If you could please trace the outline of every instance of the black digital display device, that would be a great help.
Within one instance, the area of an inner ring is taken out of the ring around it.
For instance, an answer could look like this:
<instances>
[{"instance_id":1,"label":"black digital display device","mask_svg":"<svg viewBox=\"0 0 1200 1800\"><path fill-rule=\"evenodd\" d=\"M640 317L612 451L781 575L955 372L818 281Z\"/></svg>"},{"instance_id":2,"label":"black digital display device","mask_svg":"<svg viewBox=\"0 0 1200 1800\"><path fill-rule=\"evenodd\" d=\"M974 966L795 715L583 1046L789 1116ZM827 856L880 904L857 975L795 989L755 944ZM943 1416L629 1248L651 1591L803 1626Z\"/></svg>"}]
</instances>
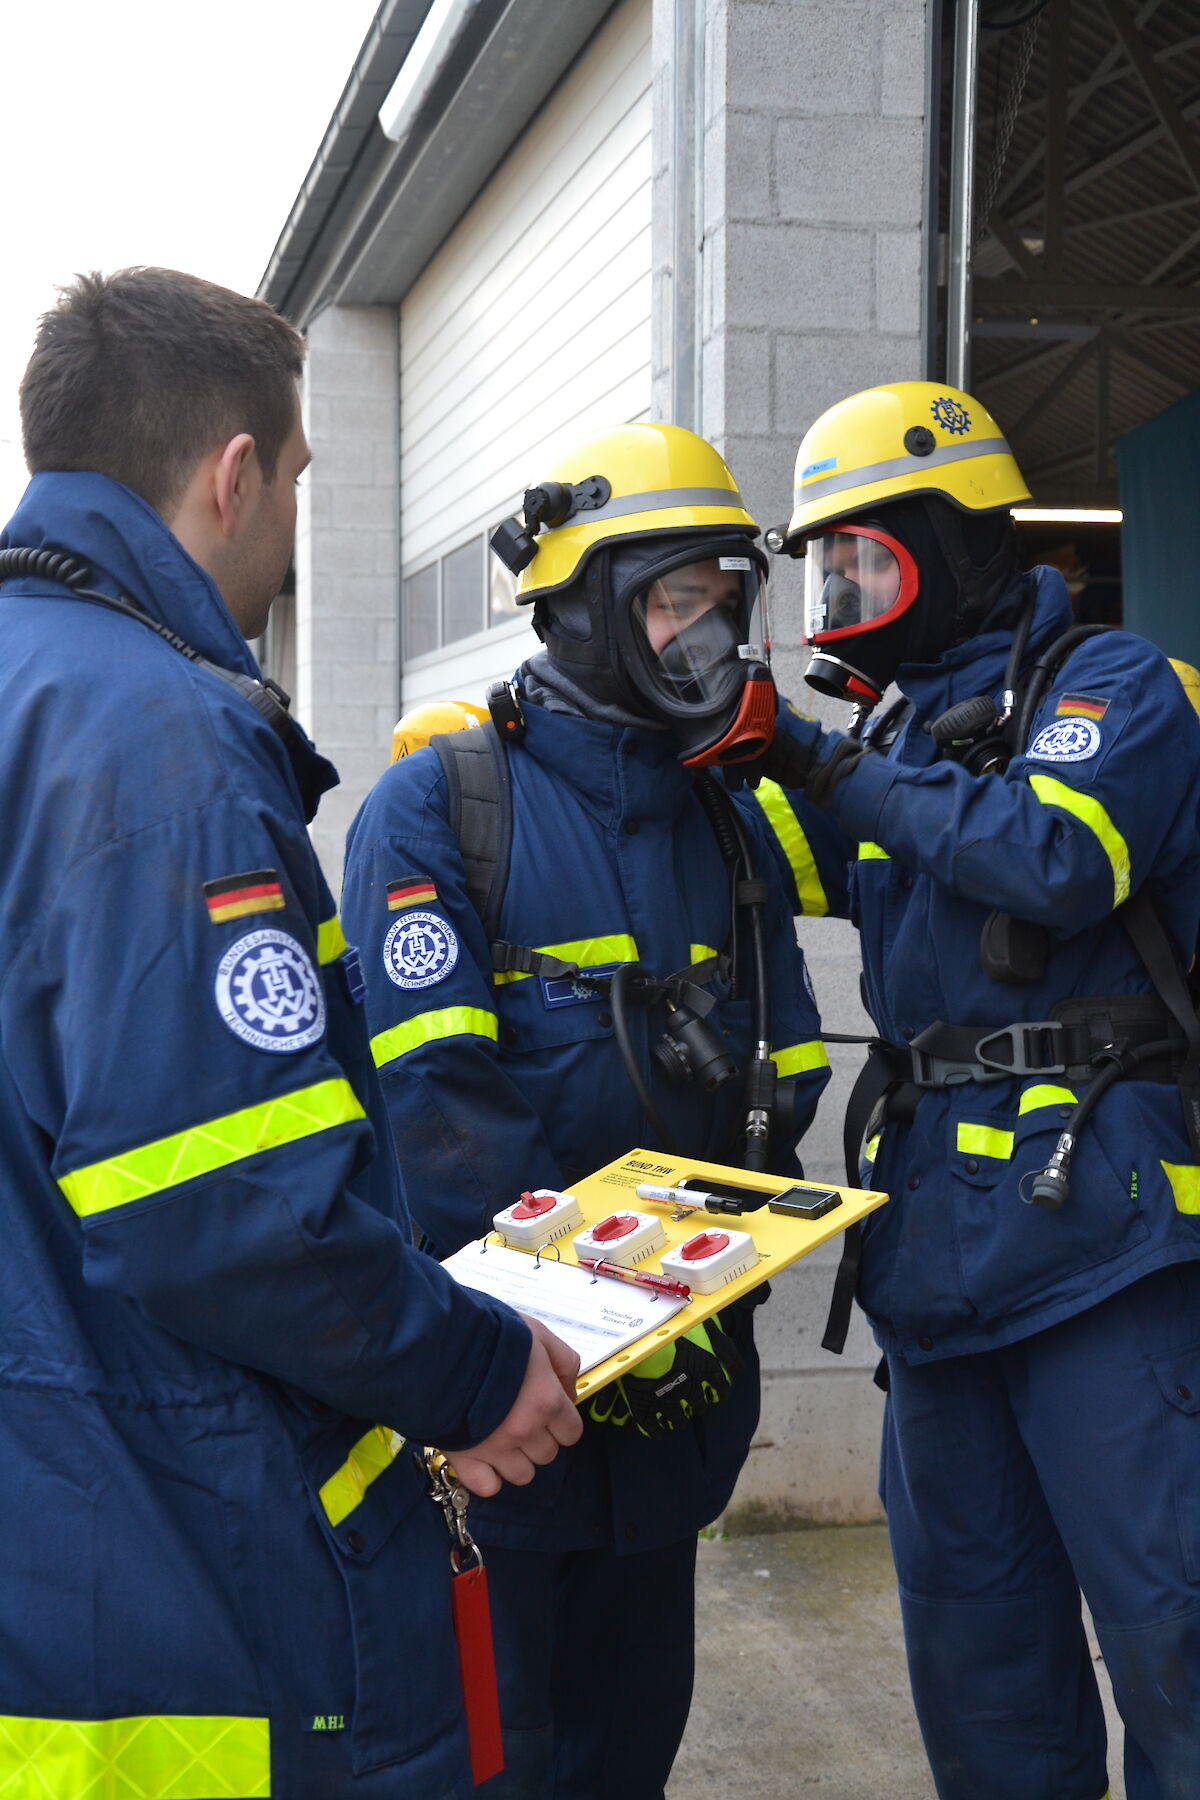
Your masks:
<instances>
[{"instance_id":1,"label":"black digital display device","mask_svg":"<svg viewBox=\"0 0 1200 1800\"><path fill-rule=\"evenodd\" d=\"M841 1196L836 1190L811 1187L794 1186L769 1199L768 1208L769 1212L814 1221L841 1205Z\"/></svg>"}]
</instances>

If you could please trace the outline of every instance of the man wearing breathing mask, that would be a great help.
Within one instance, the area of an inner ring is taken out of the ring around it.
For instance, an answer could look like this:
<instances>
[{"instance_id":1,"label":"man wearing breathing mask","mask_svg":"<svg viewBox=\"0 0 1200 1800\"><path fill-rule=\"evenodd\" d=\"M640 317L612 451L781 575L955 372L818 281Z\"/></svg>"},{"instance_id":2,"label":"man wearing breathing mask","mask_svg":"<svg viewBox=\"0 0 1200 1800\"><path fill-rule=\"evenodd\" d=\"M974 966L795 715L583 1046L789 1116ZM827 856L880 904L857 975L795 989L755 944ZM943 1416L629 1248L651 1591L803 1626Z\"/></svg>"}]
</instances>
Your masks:
<instances>
[{"instance_id":1,"label":"man wearing breathing mask","mask_svg":"<svg viewBox=\"0 0 1200 1800\"><path fill-rule=\"evenodd\" d=\"M493 722L405 755L383 776L350 831L343 915L365 959L369 1026L397 1144L426 1148L405 1177L411 1209L439 1256L482 1234L523 1189L560 1188L638 1146L788 1174L829 1071L781 879L769 880L766 821L753 801L731 799L712 767L760 753L773 732L777 703L764 624L765 557L729 470L711 446L683 429L639 423L602 434L561 459L492 542L513 573L543 647L488 698ZM507 1769L487 1794L653 1800L661 1796L691 1702L695 1533L727 1505L758 1417L758 1378L750 1307L735 1305L590 1403L579 1453L558 1478L472 1506L473 1530L485 1549L491 1583ZM417 892L442 958L411 970L397 950L395 897ZM479 795L507 823L486 855L468 839Z\"/></svg>"}]
</instances>

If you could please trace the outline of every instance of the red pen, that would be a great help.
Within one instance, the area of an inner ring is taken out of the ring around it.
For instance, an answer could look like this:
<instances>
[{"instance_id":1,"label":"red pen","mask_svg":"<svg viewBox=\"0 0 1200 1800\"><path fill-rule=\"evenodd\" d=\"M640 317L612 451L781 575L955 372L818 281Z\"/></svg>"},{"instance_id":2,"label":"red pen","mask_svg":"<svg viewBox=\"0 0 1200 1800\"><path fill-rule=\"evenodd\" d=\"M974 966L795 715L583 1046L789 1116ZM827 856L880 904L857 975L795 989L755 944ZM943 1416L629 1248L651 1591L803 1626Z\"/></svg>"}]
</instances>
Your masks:
<instances>
[{"instance_id":1,"label":"red pen","mask_svg":"<svg viewBox=\"0 0 1200 1800\"><path fill-rule=\"evenodd\" d=\"M691 1289L687 1284L652 1272L636 1270L602 1260L579 1258L579 1265L597 1276L606 1276L674 1298L691 1299Z\"/></svg>"}]
</instances>

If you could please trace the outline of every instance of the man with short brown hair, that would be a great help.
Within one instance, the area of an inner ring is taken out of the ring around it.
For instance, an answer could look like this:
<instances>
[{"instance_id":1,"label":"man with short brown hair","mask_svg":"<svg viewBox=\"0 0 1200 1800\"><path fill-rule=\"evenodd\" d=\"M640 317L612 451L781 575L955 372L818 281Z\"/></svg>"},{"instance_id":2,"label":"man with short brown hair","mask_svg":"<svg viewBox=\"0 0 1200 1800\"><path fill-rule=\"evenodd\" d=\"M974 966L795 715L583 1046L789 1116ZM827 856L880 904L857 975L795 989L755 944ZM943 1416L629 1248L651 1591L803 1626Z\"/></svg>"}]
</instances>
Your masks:
<instances>
[{"instance_id":1,"label":"man with short brown hair","mask_svg":"<svg viewBox=\"0 0 1200 1800\"><path fill-rule=\"evenodd\" d=\"M448 1540L412 1446L452 1448L460 1478L481 1494L528 1480L581 1430L571 1399L575 1358L547 1332L463 1290L414 1250L362 1020L360 978L305 829L333 774L260 676L244 639L261 631L291 553L297 479L309 459L296 393L302 342L266 305L171 271L137 269L79 279L42 323L21 396L31 481L0 550L0 1170L6 1253L0 1277L0 1502L8 1550L0 1608L0 1788L305 1800L460 1800L472 1787L450 1610Z\"/></svg>"}]
</instances>

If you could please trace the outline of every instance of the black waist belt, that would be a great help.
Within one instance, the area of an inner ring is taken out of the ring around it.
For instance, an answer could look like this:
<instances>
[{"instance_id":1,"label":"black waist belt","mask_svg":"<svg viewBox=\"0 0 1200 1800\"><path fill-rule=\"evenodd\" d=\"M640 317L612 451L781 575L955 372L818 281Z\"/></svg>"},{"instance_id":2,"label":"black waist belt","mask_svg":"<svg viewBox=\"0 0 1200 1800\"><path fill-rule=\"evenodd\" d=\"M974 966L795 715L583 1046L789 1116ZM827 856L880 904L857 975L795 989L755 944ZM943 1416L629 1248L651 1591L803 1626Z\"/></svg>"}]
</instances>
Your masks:
<instances>
[{"instance_id":1,"label":"black waist belt","mask_svg":"<svg viewBox=\"0 0 1200 1800\"><path fill-rule=\"evenodd\" d=\"M1089 1079L1100 1055L1170 1038L1179 1044L1179 1057L1164 1057L1138 1067L1139 1080L1176 1081L1187 1044L1184 1035L1156 994L1068 999L1053 1006L1049 1019L1016 1023L1000 1028L935 1022L903 1047L878 1039L869 1052L883 1057L893 1070L895 1081L921 1089L938 1089L972 1082L986 1084L1008 1079L1056 1075L1069 1083Z\"/></svg>"}]
</instances>

